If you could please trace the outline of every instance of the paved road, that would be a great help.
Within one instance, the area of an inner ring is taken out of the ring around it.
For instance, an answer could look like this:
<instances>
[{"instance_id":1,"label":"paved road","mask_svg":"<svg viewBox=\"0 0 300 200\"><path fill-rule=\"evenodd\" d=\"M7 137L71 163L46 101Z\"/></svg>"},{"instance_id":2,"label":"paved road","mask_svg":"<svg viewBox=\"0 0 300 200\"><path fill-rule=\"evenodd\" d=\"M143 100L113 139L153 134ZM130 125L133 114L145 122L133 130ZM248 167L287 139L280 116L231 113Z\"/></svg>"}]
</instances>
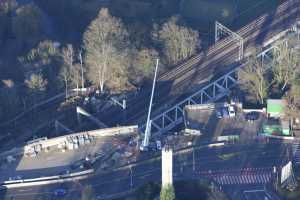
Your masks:
<instances>
[{"instance_id":1,"label":"paved road","mask_svg":"<svg viewBox=\"0 0 300 200\"><path fill-rule=\"evenodd\" d=\"M276 194L268 187L262 184L258 185L245 185L233 187L229 188L223 187L223 189L228 195L229 193L229 197L234 200L280 200L280 199L277 194Z\"/></svg>"},{"instance_id":2,"label":"paved road","mask_svg":"<svg viewBox=\"0 0 300 200\"><path fill-rule=\"evenodd\" d=\"M281 145L276 145L270 144L265 146L253 145L249 149L249 146L235 146L213 149L196 149L194 152L194 163L193 160L193 151L183 154L174 156L174 180L207 178L210 179L221 176L245 176L245 173L253 172L254 173L259 172L268 173L272 172L273 166L282 166L285 162L287 153L285 144ZM85 180L74 183L65 183L41 186L27 187L2 191L0 198L4 200L14 196L16 200L24 200L39 199L46 200L54 199L53 194L53 190L57 188L67 188L68 192L67 199L77 200L83 185L90 184L94 186L95 191L97 191L97 195L101 197L108 197L112 194L116 194L124 192L142 185L149 181L160 181L161 177L161 161L158 159L152 162L140 164L132 167L132 187L130 186L131 180L131 172L129 168L122 169L117 171L105 174L99 174ZM220 159L220 155L228 154L235 152L242 152L229 160Z\"/></svg>"}]
</instances>

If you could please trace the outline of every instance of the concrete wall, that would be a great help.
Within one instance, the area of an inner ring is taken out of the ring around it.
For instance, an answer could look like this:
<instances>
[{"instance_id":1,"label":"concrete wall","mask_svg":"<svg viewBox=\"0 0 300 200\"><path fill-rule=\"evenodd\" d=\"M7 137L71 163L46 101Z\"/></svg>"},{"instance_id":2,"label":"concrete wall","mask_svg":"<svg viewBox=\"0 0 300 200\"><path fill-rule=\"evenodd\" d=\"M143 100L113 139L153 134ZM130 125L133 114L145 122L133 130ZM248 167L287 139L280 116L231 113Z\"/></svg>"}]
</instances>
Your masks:
<instances>
[{"instance_id":1,"label":"concrete wall","mask_svg":"<svg viewBox=\"0 0 300 200\"><path fill-rule=\"evenodd\" d=\"M41 185L57 183L62 183L64 182L77 180L86 178L93 174L94 173L94 169L91 169L83 171L69 174L54 176L43 177L31 179L15 180L11 181L6 181L0 184L0 185L5 187L6 188L14 188L32 186L37 185Z\"/></svg>"},{"instance_id":2,"label":"concrete wall","mask_svg":"<svg viewBox=\"0 0 300 200\"><path fill-rule=\"evenodd\" d=\"M67 138L72 138L80 136L96 137L113 136L124 135L128 135L137 134L138 128L138 126L126 126L122 127L118 127L101 129L76 133L58 137L49 139L44 139L39 141L33 142L28 142L28 143L24 148L24 153L30 153L34 151L35 151L37 146L42 149L46 149L46 148L63 144L69 139Z\"/></svg>"},{"instance_id":3,"label":"concrete wall","mask_svg":"<svg viewBox=\"0 0 300 200\"><path fill-rule=\"evenodd\" d=\"M251 112L255 112L266 113L266 109L264 108L260 109L243 109L243 112L247 113Z\"/></svg>"},{"instance_id":4,"label":"concrete wall","mask_svg":"<svg viewBox=\"0 0 300 200\"><path fill-rule=\"evenodd\" d=\"M162 186L172 185L173 183L173 153L172 149L167 149L163 148L162 151Z\"/></svg>"},{"instance_id":5,"label":"concrete wall","mask_svg":"<svg viewBox=\"0 0 300 200\"><path fill-rule=\"evenodd\" d=\"M225 102L223 103L216 103L200 104L190 105L186 105L184 109L189 110L197 110L199 109L204 110L208 109L206 110L212 110L218 108L225 107L223 106L228 106L229 104Z\"/></svg>"}]
</instances>

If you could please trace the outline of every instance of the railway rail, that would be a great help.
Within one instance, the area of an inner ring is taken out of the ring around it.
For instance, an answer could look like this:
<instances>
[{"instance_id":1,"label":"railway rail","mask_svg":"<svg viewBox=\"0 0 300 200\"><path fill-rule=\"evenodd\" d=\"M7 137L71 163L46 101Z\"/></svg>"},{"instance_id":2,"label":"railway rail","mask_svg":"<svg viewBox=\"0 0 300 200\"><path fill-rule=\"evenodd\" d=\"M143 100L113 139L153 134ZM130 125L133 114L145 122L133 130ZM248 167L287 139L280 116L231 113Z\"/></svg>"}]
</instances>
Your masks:
<instances>
[{"instance_id":1,"label":"railway rail","mask_svg":"<svg viewBox=\"0 0 300 200\"><path fill-rule=\"evenodd\" d=\"M222 68L218 69L218 66L225 66L223 65L233 63L236 67L240 62L235 62L238 51L238 46L231 36L221 40L211 47L206 52L202 52L183 63L172 70L161 75L158 79L158 83L163 82L170 83L173 89L172 94L176 93L176 90L186 90L187 84L190 85L193 78L197 72L196 82L207 77L210 73L215 70L226 73L226 69ZM243 37L246 55L251 53L251 48L258 44L263 46L263 43L291 25L299 16L300 10L300 0L289 0L280 5L274 12L263 15L249 24L237 31L237 34ZM128 102L127 114L131 116L126 121L125 123L142 122L146 113L148 92ZM157 87L155 98L156 105L166 105L166 102L170 101L170 98L177 98L181 95L167 95L170 89L170 85L166 84L159 87ZM116 113L115 111L113 123L119 123L120 118L116 117ZM156 106L154 106L154 111L153 115L155 115L155 110L160 109Z\"/></svg>"}]
</instances>

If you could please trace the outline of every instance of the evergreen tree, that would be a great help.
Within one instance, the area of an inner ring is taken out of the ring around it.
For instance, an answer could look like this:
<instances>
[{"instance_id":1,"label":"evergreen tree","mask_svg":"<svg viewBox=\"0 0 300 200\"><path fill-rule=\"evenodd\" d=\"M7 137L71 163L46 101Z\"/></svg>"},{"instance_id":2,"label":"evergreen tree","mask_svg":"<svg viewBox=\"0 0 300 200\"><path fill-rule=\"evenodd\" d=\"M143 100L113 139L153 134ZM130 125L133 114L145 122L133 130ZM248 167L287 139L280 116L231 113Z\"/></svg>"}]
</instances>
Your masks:
<instances>
[{"instance_id":1,"label":"evergreen tree","mask_svg":"<svg viewBox=\"0 0 300 200\"><path fill-rule=\"evenodd\" d=\"M168 185L166 186L162 186L160 194L160 200L175 200L175 194L174 187L172 185Z\"/></svg>"}]
</instances>

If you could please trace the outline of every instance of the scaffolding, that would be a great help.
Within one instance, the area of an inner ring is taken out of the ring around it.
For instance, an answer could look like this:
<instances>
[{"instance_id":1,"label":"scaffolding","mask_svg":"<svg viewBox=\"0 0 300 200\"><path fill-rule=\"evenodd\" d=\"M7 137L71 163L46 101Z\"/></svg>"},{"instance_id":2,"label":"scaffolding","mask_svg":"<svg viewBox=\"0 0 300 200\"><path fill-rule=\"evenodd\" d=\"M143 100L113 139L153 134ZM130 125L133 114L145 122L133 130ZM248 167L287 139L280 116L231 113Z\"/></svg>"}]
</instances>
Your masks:
<instances>
[{"instance_id":1,"label":"scaffolding","mask_svg":"<svg viewBox=\"0 0 300 200\"><path fill-rule=\"evenodd\" d=\"M219 41L222 37L222 36L227 35L228 37L228 35L233 37L233 39L237 41L239 46L238 59L238 61L242 59L243 57L243 51L244 51L243 47L244 45L243 38L239 35L223 25L217 21L215 23L215 42Z\"/></svg>"}]
</instances>

